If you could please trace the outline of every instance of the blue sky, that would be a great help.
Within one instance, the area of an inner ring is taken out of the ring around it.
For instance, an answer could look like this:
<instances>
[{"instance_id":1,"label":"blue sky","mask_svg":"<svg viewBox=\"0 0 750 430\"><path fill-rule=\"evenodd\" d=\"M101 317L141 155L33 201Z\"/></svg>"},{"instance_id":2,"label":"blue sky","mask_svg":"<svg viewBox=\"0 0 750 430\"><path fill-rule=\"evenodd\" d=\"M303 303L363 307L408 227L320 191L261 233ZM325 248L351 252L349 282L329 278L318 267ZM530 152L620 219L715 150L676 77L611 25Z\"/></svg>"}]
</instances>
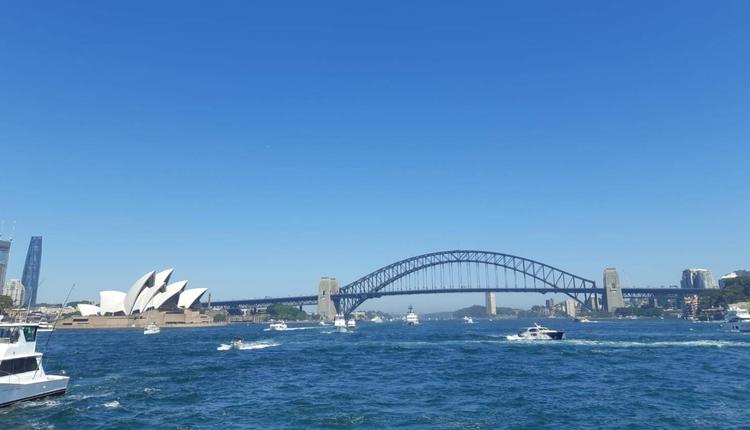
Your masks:
<instances>
[{"instance_id":1,"label":"blue sky","mask_svg":"<svg viewBox=\"0 0 750 430\"><path fill-rule=\"evenodd\" d=\"M490 249L533 258L599 281L605 266L617 266L626 286L677 284L682 268L700 266L719 274L750 265L748 160L750 156L750 4L743 1L707 2L493 2L385 1L366 5L360 2L69 2L4 4L0 19L0 155L2 165L0 219L17 223L8 277L19 277L30 235L45 236L40 300L61 301L71 283L78 283L72 297L95 299L99 289L126 289L144 271L172 266L195 287L209 287L215 300L314 292L319 276L335 276L345 283L379 267L419 253L456 248ZM390 298L366 306L400 311L408 301L427 311L480 302L481 296ZM503 295L498 304L524 306L543 302L544 296Z\"/></svg>"}]
</instances>

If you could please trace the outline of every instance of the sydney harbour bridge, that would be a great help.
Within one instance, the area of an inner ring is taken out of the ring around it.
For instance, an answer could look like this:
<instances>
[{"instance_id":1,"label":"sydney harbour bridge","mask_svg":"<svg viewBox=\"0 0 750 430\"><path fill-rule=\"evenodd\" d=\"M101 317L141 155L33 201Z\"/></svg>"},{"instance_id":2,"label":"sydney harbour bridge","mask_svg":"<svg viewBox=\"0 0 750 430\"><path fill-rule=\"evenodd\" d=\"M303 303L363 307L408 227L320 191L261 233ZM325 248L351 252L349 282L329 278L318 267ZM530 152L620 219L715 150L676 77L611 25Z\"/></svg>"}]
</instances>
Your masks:
<instances>
[{"instance_id":1,"label":"sydney harbour bridge","mask_svg":"<svg viewBox=\"0 0 750 430\"><path fill-rule=\"evenodd\" d=\"M300 306L318 304L319 311L327 306L347 316L368 299L391 296L456 293L550 293L567 295L586 309L596 310L605 299L605 290L594 281L547 264L527 258L496 252L472 250L453 250L424 254L398 261L376 270L340 288L334 279L323 278L316 295L221 301L213 302L211 306L230 307L260 307L278 303ZM678 297L704 293L707 290L667 288L621 288L621 293L624 298L669 296Z\"/></svg>"}]
</instances>

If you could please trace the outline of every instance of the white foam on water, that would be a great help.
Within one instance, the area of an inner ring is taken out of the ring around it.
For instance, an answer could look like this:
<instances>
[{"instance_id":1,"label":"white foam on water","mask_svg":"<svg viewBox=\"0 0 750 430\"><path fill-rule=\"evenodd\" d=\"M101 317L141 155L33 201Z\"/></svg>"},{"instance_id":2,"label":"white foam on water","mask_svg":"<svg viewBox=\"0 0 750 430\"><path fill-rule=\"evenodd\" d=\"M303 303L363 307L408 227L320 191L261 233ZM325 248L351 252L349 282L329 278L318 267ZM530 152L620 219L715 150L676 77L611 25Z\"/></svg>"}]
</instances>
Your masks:
<instances>
[{"instance_id":1,"label":"white foam on water","mask_svg":"<svg viewBox=\"0 0 750 430\"><path fill-rule=\"evenodd\" d=\"M101 405L106 408L113 409L121 407L121 405L119 401L115 400L113 401L107 402Z\"/></svg>"},{"instance_id":2,"label":"white foam on water","mask_svg":"<svg viewBox=\"0 0 750 430\"><path fill-rule=\"evenodd\" d=\"M305 326L303 327L291 327L276 329L265 328L263 331L292 331L305 330L320 329L324 326Z\"/></svg>"},{"instance_id":3,"label":"white foam on water","mask_svg":"<svg viewBox=\"0 0 750 430\"><path fill-rule=\"evenodd\" d=\"M697 340L669 341L613 341L595 340L573 339L565 339L557 341L549 341L529 340L520 338L516 335L510 335L505 337L509 341L518 342L522 344L536 345L541 343L546 344L565 345L618 348L660 348L671 347L736 348L750 348L750 342L743 342L724 340L711 340L707 339Z\"/></svg>"},{"instance_id":4,"label":"white foam on water","mask_svg":"<svg viewBox=\"0 0 750 430\"><path fill-rule=\"evenodd\" d=\"M280 346L280 344L275 342L263 341L259 341L255 342L242 342L238 348L234 348L229 344L222 344L216 349L219 351L227 351L232 349L245 350L250 350L263 349L271 347Z\"/></svg>"}]
</instances>

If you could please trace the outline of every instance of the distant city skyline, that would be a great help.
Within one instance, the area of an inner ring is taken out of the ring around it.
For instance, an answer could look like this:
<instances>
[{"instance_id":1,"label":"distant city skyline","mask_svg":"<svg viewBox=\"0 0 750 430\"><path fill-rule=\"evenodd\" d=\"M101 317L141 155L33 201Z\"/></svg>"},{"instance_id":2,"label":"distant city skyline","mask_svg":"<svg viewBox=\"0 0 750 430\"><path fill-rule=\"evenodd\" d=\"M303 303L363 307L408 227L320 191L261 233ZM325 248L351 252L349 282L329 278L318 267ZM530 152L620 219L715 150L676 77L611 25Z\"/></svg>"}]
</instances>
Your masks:
<instances>
[{"instance_id":1,"label":"distant city skyline","mask_svg":"<svg viewBox=\"0 0 750 430\"><path fill-rule=\"evenodd\" d=\"M689 2L678 7L656 7L650 2L593 4L584 9L553 1L532 9L519 4L485 3L480 9L448 4L433 8L399 3L381 4L377 14L363 14L360 6L338 2L336 7L285 7L279 4L238 4L227 10L166 2L149 5L149 13L134 13L127 4L108 4L106 13L91 5L46 4L44 14L28 3L7 4L0 19L3 57L14 66L0 70L0 139L3 157L2 219L17 224L6 278L21 278L25 243L32 235L45 237L38 302L61 302L74 282L71 298L95 300L100 289L121 290L146 270L178 267L194 287L210 289L213 300L316 293L321 276L334 276L342 286L389 263L426 252L455 249L499 251L537 260L600 282L604 268L617 267L622 286L678 285L684 268L704 267L717 276L750 266L749 195L745 171L734 160L749 160L750 30L744 19L750 5ZM372 300L365 307L397 311L412 303L421 313L485 303L483 294ZM497 306L542 305L548 296L497 294Z\"/></svg>"}]
</instances>

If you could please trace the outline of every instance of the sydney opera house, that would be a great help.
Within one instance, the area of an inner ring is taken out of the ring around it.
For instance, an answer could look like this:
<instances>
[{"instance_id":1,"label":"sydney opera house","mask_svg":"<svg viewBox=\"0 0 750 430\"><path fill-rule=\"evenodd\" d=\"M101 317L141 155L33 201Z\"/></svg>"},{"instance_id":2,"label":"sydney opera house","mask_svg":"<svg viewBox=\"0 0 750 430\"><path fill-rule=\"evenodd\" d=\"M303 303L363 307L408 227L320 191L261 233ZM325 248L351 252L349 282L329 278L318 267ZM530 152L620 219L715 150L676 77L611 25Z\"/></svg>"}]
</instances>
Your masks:
<instances>
[{"instance_id":1,"label":"sydney opera house","mask_svg":"<svg viewBox=\"0 0 750 430\"><path fill-rule=\"evenodd\" d=\"M206 288L187 289L188 280L169 283L175 269L169 269L158 272L154 271L147 273L137 280L127 292L117 291L100 291L100 305L84 304L76 305L80 315L63 320L58 326L62 328L110 328L141 327L153 322L162 326L192 325L196 324L207 325L213 321L202 310L200 299L207 292Z\"/></svg>"}]
</instances>

